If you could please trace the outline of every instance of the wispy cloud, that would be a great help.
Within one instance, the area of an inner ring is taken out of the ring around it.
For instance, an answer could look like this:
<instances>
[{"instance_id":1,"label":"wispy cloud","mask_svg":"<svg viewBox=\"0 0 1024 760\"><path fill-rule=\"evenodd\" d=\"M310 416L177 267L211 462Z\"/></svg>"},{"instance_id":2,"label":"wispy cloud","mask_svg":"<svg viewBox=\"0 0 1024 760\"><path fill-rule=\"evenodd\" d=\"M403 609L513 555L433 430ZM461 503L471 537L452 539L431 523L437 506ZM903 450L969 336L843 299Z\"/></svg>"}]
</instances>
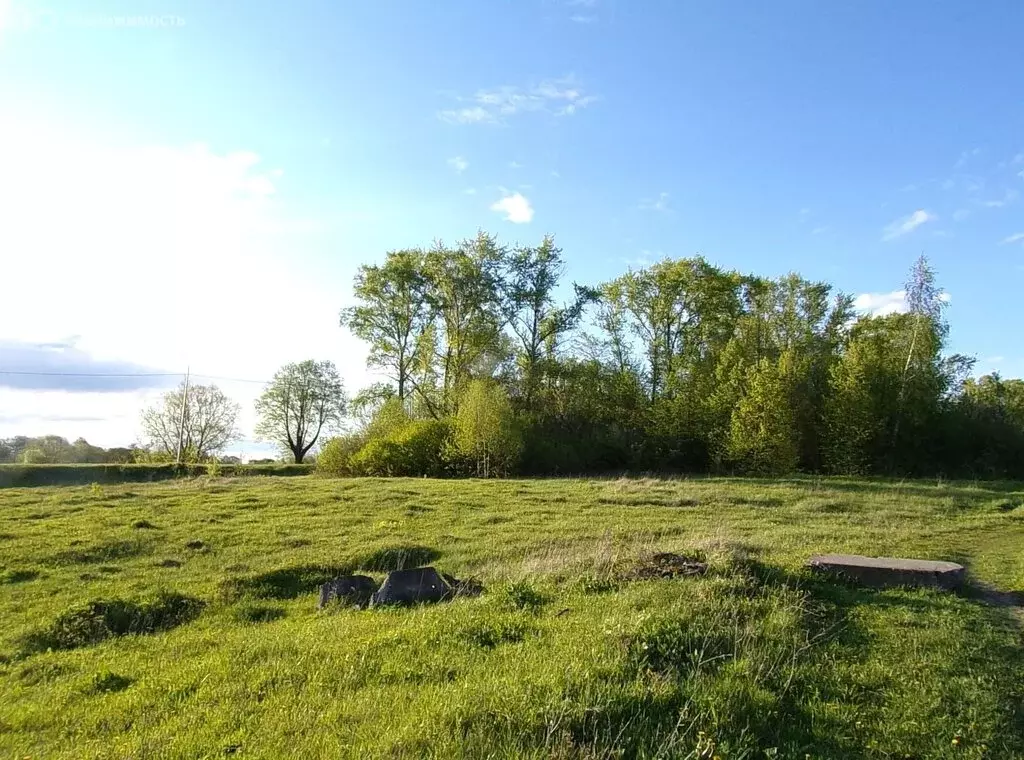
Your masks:
<instances>
[{"instance_id":1,"label":"wispy cloud","mask_svg":"<svg viewBox=\"0 0 1024 760\"><path fill-rule=\"evenodd\" d=\"M520 193L516 192L505 196L490 206L491 210L503 213L505 220L513 223L520 224L529 223L532 219L534 215L534 210L529 200Z\"/></svg>"},{"instance_id":2,"label":"wispy cloud","mask_svg":"<svg viewBox=\"0 0 1024 760\"><path fill-rule=\"evenodd\" d=\"M513 160L508 164L509 168L514 169L518 169L523 168L523 164L517 161Z\"/></svg>"},{"instance_id":3,"label":"wispy cloud","mask_svg":"<svg viewBox=\"0 0 1024 760\"><path fill-rule=\"evenodd\" d=\"M476 188L472 187L470 187L463 190L464 194L471 195L475 195L477 192Z\"/></svg>"},{"instance_id":4,"label":"wispy cloud","mask_svg":"<svg viewBox=\"0 0 1024 760\"><path fill-rule=\"evenodd\" d=\"M962 152L954 167L958 169L966 165L970 159L979 155L982 150L978 147Z\"/></svg>"},{"instance_id":5,"label":"wispy cloud","mask_svg":"<svg viewBox=\"0 0 1024 760\"><path fill-rule=\"evenodd\" d=\"M918 189L918 185L914 184L909 184L900 188L900 192L913 192Z\"/></svg>"},{"instance_id":6,"label":"wispy cloud","mask_svg":"<svg viewBox=\"0 0 1024 760\"><path fill-rule=\"evenodd\" d=\"M571 7L581 7L592 8L597 5L598 0L568 0L567 5Z\"/></svg>"},{"instance_id":7,"label":"wispy cloud","mask_svg":"<svg viewBox=\"0 0 1024 760\"><path fill-rule=\"evenodd\" d=\"M955 210L952 216L955 221L962 221L969 217L972 212L968 209L962 209L964 208Z\"/></svg>"},{"instance_id":8,"label":"wispy cloud","mask_svg":"<svg viewBox=\"0 0 1024 760\"><path fill-rule=\"evenodd\" d=\"M561 177L561 173L555 170L550 171L550 176L557 179Z\"/></svg>"},{"instance_id":9,"label":"wispy cloud","mask_svg":"<svg viewBox=\"0 0 1024 760\"><path fill-rule=\"evenodd\" d=\"M651 210L664 213L671 213L672 210L669 205L669 194L662 191L656 199L645 198L640 201L639 208L643 210Z\"/></svg>"},{"instance_id":10,"label":"wispy cloud","mask_svg":"<svg viewBox=\"0 0 1024 760\"><path fill-rule=\"evenodd\" d=\"M448 159L447 163L459 174L463 173L469 166L468 160L461 156L458 156Z\"/></svg>"},{"instance_id":11,"label":"wispy cloud","mask_svg":"<svg viewBox=\"0 0 1024 760\"><path fill-rule=\"evenodd\" d=\"M889 241L908 234L924 224L936 220L938 216L922 209L920 209L908 215L895 220L884 228L882 238L883 241Z\"/></svg>"},{"instance_id":12,"label":"wispy cloud","mask_svg":"<svg viewBox=\"0 0 1024 760\"><path fill-rule=\"evenodd\" d=\"M812 235L818 235L823 234L831 230L829 226L820 226L815 228L811 232Z\"/></svg>"},{"instance_id":13,"label":"wispy cloud","mask_svg":"<svg viewBox=\"0 0 1024 760\"><path fill-rule=\"evenodd\" d=\"M494 114L480 106L474 106L458 109L441 111L438 117L447 122L458 124L478 124L497 123L498 119Z\"/></svg>"},{"instance_id":14,"label":"wispy cloud","mask_svg":"<svg viewBox=\"0 0 1024 760\"><path fill-rule=\"evenodd\" d=\"M806 216L811 213L810 212L810 208L806 207L799 209L799 215L802 217Z\"/></svg>"},{"instance_id":15,"label":"wispy cloud","mask_svg":"<svg viewBox=\"0 0 1024 760\"><path fill-rule=\"evenodd\" d=\"M586 25L595 23L597 19L596 15L584 14L575 14L570 17L571 21L578 24L582 24Z\"/></svg>"},{"instance_id":16,"label":"wispy cloud","mask_svg":"<svg viewBox=\"0 0 1024 760\"><path fill-rule=\"evenodd\" d=\"M465 124L492 124L503 123L510 117L527 113L545 113L556 116L569 116L597 101L599 97L587 93L573 75L557 79L549 79L527 88L508 86L479 90L471 96L456 96L456 100L468 104L460 108L443 110L438 113L439 118L450 123Z\"/></svg>"},{"instance_id":17,"label":"wispy cloud","mask_svg":"<svg viewBox=\"0 0 1024 760\"><path fill-rule=\"evenodd\" d=\"M1019 195L1018 191L1014 189L1006 190L1002 199L998 199L983 201L981 202L983 206L990 208L1001 208L1009 205L1018 199Z\"/></svg>"},{"instance_id":18,"label":"wispy cloud","mask_svg":"<svg viewBox=\"0 0 1024 760\"><path fill-rule=\"evenodd\" d=\"M1024 232L1019 232L1021 233L1016 233L1009 236L1000 241L1000 245L1006 245L1013 244L1019 242L1024 242Z\"/></svg>"}]
</instances>

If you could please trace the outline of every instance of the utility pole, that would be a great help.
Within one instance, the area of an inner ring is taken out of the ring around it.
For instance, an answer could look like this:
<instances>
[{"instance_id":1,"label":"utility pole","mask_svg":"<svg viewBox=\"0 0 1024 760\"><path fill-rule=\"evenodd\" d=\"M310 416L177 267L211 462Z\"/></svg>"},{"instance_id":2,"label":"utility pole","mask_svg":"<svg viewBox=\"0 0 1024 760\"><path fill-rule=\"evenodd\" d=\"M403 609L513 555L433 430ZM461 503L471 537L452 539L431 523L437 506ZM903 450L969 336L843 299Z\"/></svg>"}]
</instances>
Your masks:
<instances>
[{"instance_id":1,"label":"utility pole","mask_svg":"<svg viewBox=\"0 0 1024 760\"><path fill-rule=\"evenodd\" d=\"M184 428L188 398L190 374L190 367L187 367L185 378L184 388L181 411L179 422L178 440L176 454L176 464L180 467L184 432Z\"/></svg>"}]
</instances>

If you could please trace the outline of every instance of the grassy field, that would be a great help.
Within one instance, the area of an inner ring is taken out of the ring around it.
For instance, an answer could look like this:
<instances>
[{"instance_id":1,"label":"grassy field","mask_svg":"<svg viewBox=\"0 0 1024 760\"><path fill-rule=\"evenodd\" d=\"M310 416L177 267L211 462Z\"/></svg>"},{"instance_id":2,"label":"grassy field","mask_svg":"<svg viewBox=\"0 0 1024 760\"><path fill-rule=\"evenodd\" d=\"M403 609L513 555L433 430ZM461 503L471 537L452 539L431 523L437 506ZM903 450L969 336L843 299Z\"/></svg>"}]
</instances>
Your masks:
<instances>
[{"instance_id":1,"label":"grassy field","mask_svg":"<svg viewBox=\"0 0 1024 760\"><path fill-rule=\"evenodd\" d=\"M994 603L995 591L1024 589L1024 486L796 479L774 482L704 479L466 481L259 479L0 490L0 757L33 758L401 758L770 758L1024 758L1024 653L1018 608ZM377 576L402 563L428 563L459 577L475 576L487 586L483 596L405 610L316 609L316 585L336 574L361 569ZM810 576L801 567L811 553L828 551L950 559L967 564L975 587L963 595L911 590L867 591ZM635 571L661 550L705 557L711 569L701 577L637 580Z\"/></svg>"}]
</instances>

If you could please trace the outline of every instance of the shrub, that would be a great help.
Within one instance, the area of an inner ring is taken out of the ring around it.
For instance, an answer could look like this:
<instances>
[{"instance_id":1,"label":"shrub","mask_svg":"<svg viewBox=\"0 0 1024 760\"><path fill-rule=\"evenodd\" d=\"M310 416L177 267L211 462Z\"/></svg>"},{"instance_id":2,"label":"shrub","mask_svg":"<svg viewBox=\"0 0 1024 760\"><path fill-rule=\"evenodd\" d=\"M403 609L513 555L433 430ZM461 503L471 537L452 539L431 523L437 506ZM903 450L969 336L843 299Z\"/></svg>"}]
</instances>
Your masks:
<instances>
[{"instance_id":1,"label":"shrub","mask_svg":"<svg viewBox=\"0 0 1024 760\"><path fill-rule=\"evenodd\" d=\"M325 443L316 458L315 474L327 477L345 477L354 475L352 462L353 458L365 444L364 436L356 434L352 434L332 438Z\"/></svg>"},{"instance_id":2,"label":"shrub","mask_svg":"<svg viewBox=\"0 0 1024 760\"><path fill-rule=\"evenodd\" d=\"M356 474L375 476L417 476L442 477L450 472L448 452L452 447L452 427L451 420L418 420L405 425L386 437L370 440L351 460L353 470Z\"/></svg>"}]
</instances>

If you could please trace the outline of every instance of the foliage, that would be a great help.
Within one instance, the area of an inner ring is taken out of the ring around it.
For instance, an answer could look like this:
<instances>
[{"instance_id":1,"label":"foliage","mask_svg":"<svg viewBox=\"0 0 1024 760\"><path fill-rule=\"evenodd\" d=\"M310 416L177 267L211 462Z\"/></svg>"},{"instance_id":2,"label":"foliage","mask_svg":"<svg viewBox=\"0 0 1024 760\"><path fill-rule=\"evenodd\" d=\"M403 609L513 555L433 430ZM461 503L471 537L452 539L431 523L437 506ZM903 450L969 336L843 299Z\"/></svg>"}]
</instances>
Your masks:
<instances>
[{"instance_id":1,"label":"foliage","mask_svg":"<svg viewBox=\"0 0 1024 760\"><path fill-rule=\"evenodd\" d=\"M160 403L143 411L141 423L149 449L165 456L175 456L180 446L182 462L194 463L206 461L220 452L240 435L237 426L239 405L231 400L215 385L183 384L165 394Z\"/></svg>"},{"instance_id":2,"label":"foliage","mask_svg":"<svg viewBox=\"0 0 1024 760\"><path fill-rule=\"evenodd\" d=\"M334 364L329 361L306 360L300 363L287 364L275 373L274 377L256 402L256 411L259 419L255 432L264 439L276 442L290 453L295 463L300 464L319 439L321 434L335 430L342 422L346 409L347 400L342 381Z\"/></svg>"},{"instance_id":3,"label":"foliage","mask_svg":"<svg viewBox=\"0 0 1024 760\"><path fill-rule=\"evenodd\" d=\"M353 458L367 442L365 436L360 434L350 434L331 438L321 447L316 459L316 474L331 477L342 477L356 475L352 462Z\"/></svg>"},{"instance_id":4,"label":"foliage","mask_svg":"<svg viewBox=\"0 0 1024 760\"><path fill-rule=\"evenodd\" d=\"M370 476L415 476L442 477L450 473L449 453L451 449L452 425L448 419L436 420L414 420L384 436L372 438L351 460L351 469L356 474Z\"/></svg>"},{"instance_id":5,"label":"foliage","mask_svg":"<svg viewBox=\"0 0 1024 760\"><path fill-rule=\"evenodd\" d=\"M89 444L84 438L79 438L72 443L60 436L48 435L40 437L17 436L7 439L0 439L0 464L59 464L90 463L126 463L134 461L135 449L116 447L107 449Z\"/></svg>"},{"instance_id":6,"label":"foliage","mask_svg":"<svg viewBox=\"0 0 1024 760\"><path fill-rule=\"evenodd\" d=\"M663 260L592 287L573 285L574 296L562 304L563 254L549 235L538 245L506 248L484 232L451 248L439 242L431 250L393 253L382 267L362 268L356 282L360 326L352 328L371 342L371 366L387 367L403 387L375 386L361 403L365 431L391 395L408 419L449 419L460 432L458 449L477 472L548 474L634 470L785 473L793 471L905 475L954 475L1019 474L1024 456L1024 420L995 413L991 404L968 397L972 358L945 352L950 327L945 319L946 297L925 258L915 262L905 287L907 311L882 317L855 314L852 297L793 273L775 279L725 270L700 257ZM474 383L501 389L512 407L508 429L518 428L522 454L493 469L486 448L473 444L461 406ZM586 307L592 307L593 320L584 320Z\"/></svg>"},{"instance_id":7,"label":"foliage","mask_svg":"<svg viewBox=\"0 0 1024 760\"><path fill-rule=\"evenodd\" d=\"M522 449L522 438L506 393L494 381L474 380L469 383L461 398L455 422L455 444L462 455L474 462L477 477L485 477L506 475L513 471Z\"/></svg>"}]
</instances>

